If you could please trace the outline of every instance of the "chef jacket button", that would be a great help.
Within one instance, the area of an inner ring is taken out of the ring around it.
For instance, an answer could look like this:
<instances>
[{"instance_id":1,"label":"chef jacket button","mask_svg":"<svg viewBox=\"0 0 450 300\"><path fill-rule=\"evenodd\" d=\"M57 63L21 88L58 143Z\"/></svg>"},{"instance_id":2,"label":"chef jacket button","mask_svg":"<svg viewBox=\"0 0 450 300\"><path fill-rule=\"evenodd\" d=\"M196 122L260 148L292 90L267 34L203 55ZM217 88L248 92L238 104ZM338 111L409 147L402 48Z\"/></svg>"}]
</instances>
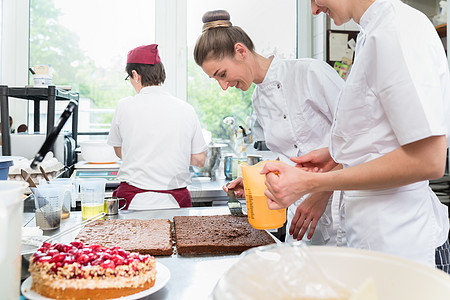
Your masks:
<instances>
[{"instance_id":1,"label":"chef jacket button","mask_svg":"<svg viewBox=\"0 0 450 300\"><path fill-rule=\"evenodd\" d=\"M283 119L286 119L288 117L285 115L283 115Z\"/></svg>"},{"instance_id":2,"label":"chef jacket button","mask_svg":"<svg viewBox=\"0 0 450 300\"><path fill-rule=\"evenodd\" d=\"M280 87L281 89L281 84L279 82L277 85L278 90Z\"/></svg>"},{"instance_id":3,"label":"chef jacket button","mask_svg":"<svg viewBox=\"0 0 450 300\"><path fill-rule=\"evenodd\" d=\"M294 143L294 148L298 149L297 148L299 147L295 144Z\"/></svg>"}]
</instances>

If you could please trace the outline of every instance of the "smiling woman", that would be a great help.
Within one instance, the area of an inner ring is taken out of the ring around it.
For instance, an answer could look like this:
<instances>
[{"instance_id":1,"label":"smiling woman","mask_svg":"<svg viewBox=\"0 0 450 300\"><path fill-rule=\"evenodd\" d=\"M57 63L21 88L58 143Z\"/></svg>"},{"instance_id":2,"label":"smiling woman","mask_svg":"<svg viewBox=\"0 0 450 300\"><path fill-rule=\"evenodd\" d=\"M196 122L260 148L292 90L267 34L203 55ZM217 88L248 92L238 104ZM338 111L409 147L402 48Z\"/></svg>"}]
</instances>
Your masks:
<instances>
[{"instance_id":1,"label":"smiling woman","mask_svg":"<svg viewBox=\"0 0 450 300\"><path fill-rule=\"evenodd\" d=\"M296 29L297 17L296 0L280 1L275 5L269 0L255 0L243 1L233 0L225 2L214 0L210 1L190 0L187 10L188 74L187 92L188 100L198 112L200 120L207 129L212 132L214 138L228 139L227 131L221 120L232 115L238 125L245 125L246 118L252 114L251 97L255 87L252 82L245 81L243 77L228 82L222 81L218 78L234 75L210 65L211 71L204 73L194 60L194 46L202 28L202 15L207 11L222 9L228 11L232 18L233 23L243 27L251 38L246 40L247 48L253 49L264 56L275 54L282 58L296 58L297 46L297 34ZM232 44L231 51L235 51ZM215 83L216 79L220 84ZM226 90L225 94L222 90Z\"/></svg>"}]
</instances>

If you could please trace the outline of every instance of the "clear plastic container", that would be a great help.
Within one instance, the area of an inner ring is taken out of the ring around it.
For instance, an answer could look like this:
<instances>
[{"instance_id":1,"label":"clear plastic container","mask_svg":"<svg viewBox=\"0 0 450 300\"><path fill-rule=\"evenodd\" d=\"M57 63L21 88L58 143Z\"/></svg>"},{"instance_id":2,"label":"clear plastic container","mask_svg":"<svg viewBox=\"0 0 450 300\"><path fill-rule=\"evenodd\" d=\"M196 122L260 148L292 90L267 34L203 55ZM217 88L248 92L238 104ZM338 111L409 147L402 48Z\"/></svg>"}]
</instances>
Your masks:
<instances>
[{"instance_id":1,"label":"clear plastic container","mask_svg":"<svg viewBox=\"0 0 450 300\"><path fill-rule=\"evenodd\" d=\"M70 178L55 178L50 181L50 184L57 185L61 186L64 190L63 204L62 209L62 218L64 219L69 217L71 208L76 206L76 193L75 189L74 180Z\"/></svg>"},{"instance_id":2,"label":"clear plastic container","mask_svg":"<svg viewBox=\"0 0 450 300\"><path fill-rule=\"evenodd\" d=\"M93 179L76 179L76 190L78 191L81 202L82 218L87 219L92 217L104 211L104 197L105 191L106 179L100 178L96 179L92 178Z\"/></svg>"},{"instance_id":3,"label":"clear plastic container","mask_svg":"<svg viewBox=\"0 0 450 300\"><path fill-rule=\"evenodd\" d=\"M64 190L63 186L55 185L44 184L40 184L35 188L31 188L34 195L35 201L35 209L36 226L38 226L43 230L51 230L59 228L61 222L63 201L64 195Z\"/></svg>"}]
</instances>

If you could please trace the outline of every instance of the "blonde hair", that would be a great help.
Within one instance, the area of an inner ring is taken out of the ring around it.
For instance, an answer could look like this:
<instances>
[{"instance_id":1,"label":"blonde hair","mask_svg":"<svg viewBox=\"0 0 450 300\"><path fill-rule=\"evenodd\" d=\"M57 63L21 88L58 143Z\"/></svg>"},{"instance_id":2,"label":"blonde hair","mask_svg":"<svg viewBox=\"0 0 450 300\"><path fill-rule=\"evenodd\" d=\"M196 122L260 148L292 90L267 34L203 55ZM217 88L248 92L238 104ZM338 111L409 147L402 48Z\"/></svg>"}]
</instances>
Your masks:
<instances>
[{"instance_id":1,"label":"blonde hair","mask_svg":"<svg viewBox=\"0 0 450 300\"><path fill-rule=\"evenodd\" d=\"M229 21L219 20L215 21L212 21L204 24L203 27L202 33L203 33L212 28L227 27L231 27L232 25L233 24Z\"/></svg>"},{"instance_id":2,"label":"blonde hair","mask_svg":"<svg viewBox=\"0 0 450 300\"><path fill-rule=\"evenodd\" d=\"M230 16L228 12L224 10L216 10L214 11L209 11L204 14L202 20L204 24L203 26L202 33L197 40L194 50L194 59L199 66L202 66L204 62L209 59L220 59L226 57L234 57L234 45L237 43L242 43L247 47L249 51L254 52L254 44L248 35L239 26L233 26L230 20Z\"/></svg>"}]
</instances>

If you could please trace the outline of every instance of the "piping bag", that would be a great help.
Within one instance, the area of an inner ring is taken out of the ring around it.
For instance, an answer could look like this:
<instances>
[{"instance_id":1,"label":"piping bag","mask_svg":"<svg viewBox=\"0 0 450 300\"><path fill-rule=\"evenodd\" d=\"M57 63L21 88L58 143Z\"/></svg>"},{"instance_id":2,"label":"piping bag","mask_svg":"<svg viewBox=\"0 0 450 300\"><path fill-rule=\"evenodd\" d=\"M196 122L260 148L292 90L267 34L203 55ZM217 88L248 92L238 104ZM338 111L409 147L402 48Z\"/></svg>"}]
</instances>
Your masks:
<instances>
[{"instance_id":1,"label":"piping bag","mask_svg":"<svg viewBox=\"0 0 450 300\"><path fill-rule=\"evenodd\" d=\"M70 100L70 101L57 122L50 133L45 140L42 146L34 158L30 165L31 169L36 169L38 163L42 162L45 156L50 150L55 142L61 130L78 104L77 100Z\"/></svg>"}]
</instances>

